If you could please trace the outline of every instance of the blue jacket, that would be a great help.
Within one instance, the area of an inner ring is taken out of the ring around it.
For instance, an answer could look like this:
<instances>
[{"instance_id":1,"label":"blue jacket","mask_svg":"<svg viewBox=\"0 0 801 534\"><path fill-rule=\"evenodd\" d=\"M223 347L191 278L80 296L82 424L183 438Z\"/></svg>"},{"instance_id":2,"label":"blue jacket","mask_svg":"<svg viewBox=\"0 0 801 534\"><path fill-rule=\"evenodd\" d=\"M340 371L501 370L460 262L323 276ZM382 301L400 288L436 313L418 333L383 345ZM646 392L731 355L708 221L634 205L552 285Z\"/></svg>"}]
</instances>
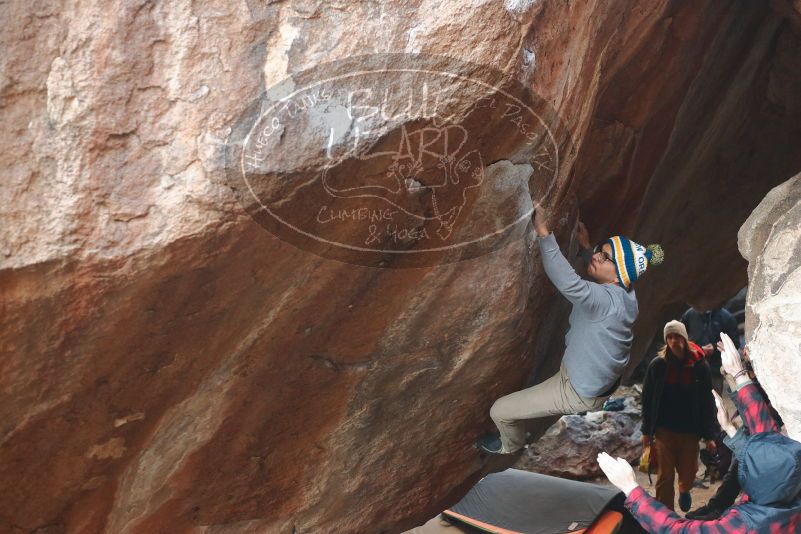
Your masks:
<instances>
[{"instance_id":1,"label":"blue jacket","mask_svg":"<svg viewBox=\"0 0 801 534\"><path fill-rule=\"evenodd\" d=\"M737 506L737 509L751 529L759 533L772 534L775 530L772 526L778 524L788 524L792 518L801 514L801 443L780 434L777 426L766 409L756 410L756 406L738 406L744 418L756 422L761 431L748 435L744 428L739 429L733 437L725 440L726 444L732 449L739 463L738 479L743 491L748 497L748 501ZM761 397L760 393L753 387L753 397Z\"/></svg>"}]
</instances>

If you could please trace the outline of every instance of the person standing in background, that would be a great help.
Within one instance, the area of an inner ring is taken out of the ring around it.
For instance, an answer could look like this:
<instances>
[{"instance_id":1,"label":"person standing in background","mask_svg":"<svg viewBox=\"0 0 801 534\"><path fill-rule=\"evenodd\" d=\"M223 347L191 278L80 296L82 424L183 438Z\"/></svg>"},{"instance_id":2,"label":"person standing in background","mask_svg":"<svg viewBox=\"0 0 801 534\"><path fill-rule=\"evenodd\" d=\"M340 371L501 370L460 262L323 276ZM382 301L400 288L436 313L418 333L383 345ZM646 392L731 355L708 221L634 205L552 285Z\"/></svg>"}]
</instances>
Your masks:
<instances>
[{"instance_id":1,"label":"person standing in background","mask_svg":"<svg viewBox=\"0 0 801 534\"><path fill-rule=\"evenodd\" d=\"M713 387L719 393L723 393L723 379L721 373L721 354L717 346L721 333L726 333L732 340L736 348L740 348L738 324L734 316L726 308L707 309L698 305L690 304L690 308L681 316L681 322L685 325L689 339L699 345L703 350L708 360L710 367Z\"/></svg>"},{"instance_id":2,"label":"person standing in background","mask_svg":"<svg viewBox=\"0 0 801 534\"><path fill-rule=\"evenodd\" d=\"M656 499L674 511L675 485L676 472L679 479L679 505L682 511L688 512L692 506L691 492L698 467L699 441L703 437L708 451L714 453L716 449L715 438L720 430L716 421L715 402L711 392L710 370L701 348L689 341L684 324L675 320L667 323L663 331L665 346L648 366L642 392L642 424L643 446L650 446L653 440L657 463Z\"/></svg>"}]
</instances>

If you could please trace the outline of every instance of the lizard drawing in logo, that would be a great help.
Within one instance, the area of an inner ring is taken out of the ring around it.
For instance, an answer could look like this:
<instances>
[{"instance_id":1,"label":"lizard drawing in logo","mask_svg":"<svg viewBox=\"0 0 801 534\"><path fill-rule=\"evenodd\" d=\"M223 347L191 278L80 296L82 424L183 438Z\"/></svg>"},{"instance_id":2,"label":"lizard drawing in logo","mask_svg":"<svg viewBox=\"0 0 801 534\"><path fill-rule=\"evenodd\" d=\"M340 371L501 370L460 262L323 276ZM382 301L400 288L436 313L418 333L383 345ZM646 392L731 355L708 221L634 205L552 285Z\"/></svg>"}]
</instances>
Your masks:
<instances>
[{"instance_id":1,"label":"lizard drawing in logo","mask_svg":"<svg viewBox=\"0 0 801 534\"><path fill-rule=\"evenodd\" d=\"M444 241L451 236L456 221L467 201L469 190L480 186L484 180L484 165L479 150L463 151L468 139L467 129L460 125L434 126L426 125L414 130L404 125L379 141L366 153L360 151L358 133L354 145L347 158L325 168L322 174L322 181L326 191L333 196L343 198L379 198L420 221L435 221L437 235Z\"/></svg>"}]
</instances>

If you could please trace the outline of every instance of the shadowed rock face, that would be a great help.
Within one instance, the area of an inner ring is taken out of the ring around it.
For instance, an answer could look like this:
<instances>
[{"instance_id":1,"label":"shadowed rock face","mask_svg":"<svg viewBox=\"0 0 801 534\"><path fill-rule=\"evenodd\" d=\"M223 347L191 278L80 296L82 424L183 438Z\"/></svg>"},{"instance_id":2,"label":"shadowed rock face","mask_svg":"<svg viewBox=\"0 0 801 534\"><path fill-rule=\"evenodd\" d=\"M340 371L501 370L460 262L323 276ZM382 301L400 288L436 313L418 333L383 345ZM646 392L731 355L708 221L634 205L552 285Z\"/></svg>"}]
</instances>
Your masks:
<instances>
[{"instance_id":1,"label":"shadowed rock face","mask_svg":"<svg viewBox=\"0 0 801 534\"><path fill-rule=\"evenodd\" d=\"M419 523L462 495L481 470L471 442L490 425L488 409L495 398L557 369L567 309L544 277L529 226L522 225L486 254L409 269L377 268L337 261L278 239L249 217L226 180L226 143L243 112L266 90L293 73L358 54L399 51L446 55L487 68L464 76L509 75L539 95L562 120L556 144L562 151L557 173L546 183L536 175L535 154L497 132L497 114L479 115L467 134L495 155L482 159L486 181L480 195L456 199L462 215L490 221L497 205L526 213L528 198L547 191L553 229L566 252L580 207L596 238L623 230L641 242L662 241L669 262L642 280L639 344L673 307L694 295L721 300L744 283L745 264L738 259L734 234L765 193L801 168L799 145L800 46L788 14L757 3L581 2L392 3L359 5L180 2L13 2L3 4L2 48L0 158L4 170L0 286L4 305L0 331L0 531L87 532L390 532ZM283 174L303 184L321 156L303 150L303 138L277 144ZM478 96L464 91L453 105L473 106ZM316 206L299 204L300 213L313 218ZM415 176L400 175L417 189Z\"/></svg>"},{"instance_id":2,"label":"shadowed rock face","mask_svg":"<svg viewBox=\"0 0 801 534\"><path fill-rule=\"evenodd\" d=\"M801 71L788 65L797 64L801 53L798 36L787 22L767 14L746 19L725 17L723 22L730 30L727 41L714 40L673 127L668 145L655 167L636 217L634 234L644 242L662 242L667 256L679 259L667 263L643 280L637 290L642 312L638 320L634 350L635 356L643 353L650 342L652 332L691 302L715 308L746 284L746 264L737 250L736 233L750 212L772 187L794 175L801 166L801 154L786 143L798 143L800 133L796 125L801 113L798 96L786 91L788 86L801 87Z\"/></svg>"}]
</instances>

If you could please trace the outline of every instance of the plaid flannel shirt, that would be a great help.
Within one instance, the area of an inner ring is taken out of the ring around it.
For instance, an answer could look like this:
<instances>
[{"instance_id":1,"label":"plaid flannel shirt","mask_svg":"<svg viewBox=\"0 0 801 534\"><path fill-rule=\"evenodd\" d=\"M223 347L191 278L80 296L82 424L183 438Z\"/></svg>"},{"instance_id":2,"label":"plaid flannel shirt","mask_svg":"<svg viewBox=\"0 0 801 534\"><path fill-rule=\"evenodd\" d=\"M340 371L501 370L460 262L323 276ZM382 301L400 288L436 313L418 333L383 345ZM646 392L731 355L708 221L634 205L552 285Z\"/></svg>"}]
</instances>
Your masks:
<instances>
[{"instance_id":1,"label":"plaid flannel shirt","mask_svg":"<svg viewBox=\"0 0 801 534\"><path fill-rule=\"evenodd\" d=\"M757 532L750 528L738 511L736 505L726 510L722 516L716 520L708 521L684 519L650 496L639 486L630 493L625 502L625 506L644 528L650 533L657 534L748 534ZM737 403L746 426L752 434L763 432L778 432L779 428L771 415L767 405L754 383L748 381L737 389ZM767 531L775 534L796 533L801 532L801 512L792 517L789 522L772 524Z\"/></svg>"}]
</instances>

